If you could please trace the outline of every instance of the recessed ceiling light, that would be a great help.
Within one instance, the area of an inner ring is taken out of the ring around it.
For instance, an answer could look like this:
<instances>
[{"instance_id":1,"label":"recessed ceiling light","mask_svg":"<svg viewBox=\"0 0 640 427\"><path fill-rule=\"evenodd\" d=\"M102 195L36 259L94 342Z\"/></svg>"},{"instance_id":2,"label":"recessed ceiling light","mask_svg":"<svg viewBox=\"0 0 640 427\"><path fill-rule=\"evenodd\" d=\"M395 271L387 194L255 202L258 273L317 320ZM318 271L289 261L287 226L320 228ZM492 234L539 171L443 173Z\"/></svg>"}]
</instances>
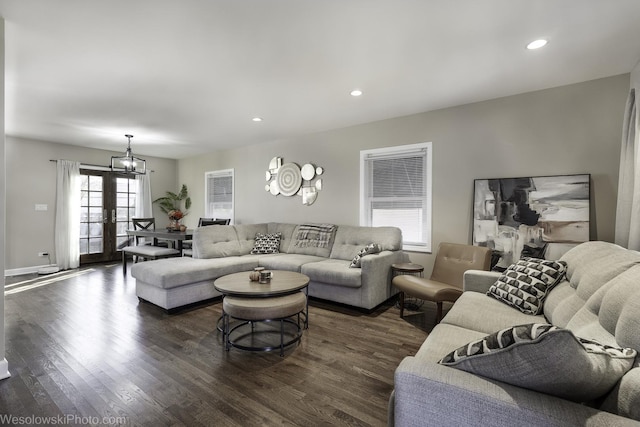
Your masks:
<instances>
[{"instance_id":1,"label":"recessed ceiling light","mask_svg":"<svg viewBox=\"0 0 640 427\"><path fill-rule=\"evenodd\" d=\"M531 50L538 49L544 46L548 43L548 41L544 39L540 39L533 41L527 45L527 49Z\"/></svg>"},{"instance_id":2,"label":"recessed ceiling light","mask_svg":"<svg viewBox=\"0 0 640 427\"><path fill-rule=\"evenodd\" d=\"M259 117L255 117L251 120L255 122L259 122L263 121L263 119Z\"/></svg>"},{"instance_id":3,"label":"recessed ceiling light","mask_svg":"<svg viewBox=\"0 0 640 427\"><path fill-rule=\"evenodd\" d=\"M363 93L362 91L358 89L355 89L351 91L350 94L355 97L361 96Z\"/></svg>"}]
</instances>

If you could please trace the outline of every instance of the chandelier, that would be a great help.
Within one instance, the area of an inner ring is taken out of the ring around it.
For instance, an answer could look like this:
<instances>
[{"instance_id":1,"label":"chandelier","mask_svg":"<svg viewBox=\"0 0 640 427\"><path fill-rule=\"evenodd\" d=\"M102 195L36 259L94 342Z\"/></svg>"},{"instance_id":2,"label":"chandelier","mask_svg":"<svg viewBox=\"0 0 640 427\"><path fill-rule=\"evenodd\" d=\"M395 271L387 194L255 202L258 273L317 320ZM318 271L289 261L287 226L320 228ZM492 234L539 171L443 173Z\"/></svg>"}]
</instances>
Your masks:
<instances>
[{"instance_id":1,"label":"chandelier","mask_svg":"<svg viewBox=\"0 0 640 427\"><path fill-rule=\"evenodd\" d=\"M146 161L142 159L134 157L132 153L130 145L130 141L133 136L134 135L126 134L125 137L128 138L128 146L126 151L123 156L111 156L111 170L118 170L126 172L124 173L139 174L146 174Z\"/></svg>"}]
</instances>

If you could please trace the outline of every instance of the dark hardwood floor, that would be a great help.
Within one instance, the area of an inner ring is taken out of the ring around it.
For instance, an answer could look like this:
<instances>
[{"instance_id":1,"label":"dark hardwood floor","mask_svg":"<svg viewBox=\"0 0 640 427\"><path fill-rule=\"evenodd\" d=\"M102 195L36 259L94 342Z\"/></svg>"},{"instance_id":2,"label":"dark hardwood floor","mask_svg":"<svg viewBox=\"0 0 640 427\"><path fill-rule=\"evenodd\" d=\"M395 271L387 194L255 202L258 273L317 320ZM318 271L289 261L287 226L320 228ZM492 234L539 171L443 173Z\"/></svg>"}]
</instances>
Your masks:
<instances>
[{"instance_id":1,"label":"dark hardwood floor","mask_svg":"<svg viewBox=\"0 0 640 427\"><path fill-rule=\"evenodd\" d=\"M209 426L331 425L382 426L387 423L387 402L393 387L393 371L405 356L415 354L433 324L435 309L427 307L428 313L405 311L405 319L399 319L399 311L391 301L370 314L312 299L308 327L299 345L291 348L281 358L277 352L251 353L235 349L225 351L215 325L221 313L220 300L171 315L148 303L139 303L135 295L135 281L129 276L123 277L121 264L88 267L55 275L6 278L5 302L6 355L12 377L0 382L0 424L11 424L4 416L12 416L15 423L26 421L45 425L46 417L57 420L48 424L80 425Z\"/></svg>"}]
</instances>

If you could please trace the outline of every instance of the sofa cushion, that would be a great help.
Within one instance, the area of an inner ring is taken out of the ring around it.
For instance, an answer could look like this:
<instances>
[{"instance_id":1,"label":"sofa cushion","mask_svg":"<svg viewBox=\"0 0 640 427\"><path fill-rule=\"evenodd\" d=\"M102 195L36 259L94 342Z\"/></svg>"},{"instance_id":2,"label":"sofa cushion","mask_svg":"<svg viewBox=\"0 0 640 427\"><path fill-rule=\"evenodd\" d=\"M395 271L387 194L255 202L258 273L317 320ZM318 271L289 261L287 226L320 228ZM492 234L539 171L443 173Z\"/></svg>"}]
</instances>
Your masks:
<instances>
[{"instance_id":1,"label":"sofa cushion","mask_svg":"<svg viewBox=\"0 0 640 427\"><path fill-rule=\"evenodd\" d=\"M600 408L606 411L636 420L640 422L640 367L635 367L625 374L621 380L616 385L603 402Z\"/></svg>"},{"instance_id":2,"label":"sofa cushion","mask_svg":"<svg viewBox=\"0 0 640 427\"><path fill-rule=\"evenodd\" d=\"M311 281L318 282L347 287L358 288L362 286L362 270L357 268L349 268L350 263L349 261L330 259L326 259L318 262L308 263L302 266L301 272L309 277Z\"/></svg>"},{"instance_id":3,"label":"sofa cushion","mask_svg":"<svg viewBox=\"0 0 640 427\"><path fill-rule=\"evenodd\" d=\"M625 349L607 346L588 340L577 338L571 331L548 324L525 324L501 330L480 340L473 341L446 355L439 363L492 379L579 402L593 401L609 392L625 373L631 369L637 352L632 349Z\"/></svg>"},{"instance_id":4,"label":"sofa cushion","mask_svg":"<svg viewBox=\"0 0 640 427\"><path fill-rule=\"evenodd\" d=\"M436 363L445 355L462 346L470 342L484 338L487 334L454 325L439 323L429 332L428 337L422 344L418 351L416 352L415 357L425 362Z\"/></svg>"},{"instance_id":5,"label":"sofa cushion","mask_svg":"<svg viewBox=\"0 0 640 427\"><path fill-rule=\"evenodd\" d=\"M231 225L210 225L212 226L199 227L195 229L193 237L193 252L194 258L219 258L231 256L236 256L249 253L250 249L242 252L237 236L235 227Z\"/></svg>"},{"instance_id":6,"label":"sofa cushion","mask_svg":"<svg viewBox=\"0 0 640 427\"><path fill-rule=\"evenodd\" d=\"M463 293L442 319L441 323L455 325L463 328L481 332L484 336L492 333L498 330L510 327L517 324L536 323L548 323L544 316L526 314L482 293L468 291Z\"/></svg>"},{"instance_id":7,"label":"sofa cushion","mask_svg":"<svg viewBox=\"0 0 640 427\"><path fill-rule=\"evenodd\" d=\"M396 251L402 249L402 234L400 229L396 227L375 227L353 226L340 225L336 232L334 242L331 251L330 258L335 259L352 260L362 247L372 242L376 243L380 246L380 250Z\"/></svg>"},{"instance_id":8,"label":"sofa cushion","mask_svg":"<svg viewBox=\"0 0 640 427\"><path fill-rule=\"evenodd\" d=\"M241 224L239 225L235 225L237 239L240 250L240 254L249 254L254 249L255 245L255 237L257 233L266 234L268 229L267 224Z\"/></svg>"},{"instance_id":9,"label":"sofa cushion","mask_svg":"<svg viewBox=\"0 0 640 427\"><path fill-rule=\"evenodd\" d=\"M560 260L567 262L566 282L562 282L553 289L547 297L544 306L544 313L549 322L557 326L566 327L571 318L580 310L589 298L612 279L633 266L640 264L640 253L628 250L614 244L600 241L592 241L580 244L564 254Z\"/></svg>"},{"instance_id":10,"label":"sofa cushion","mask_svg":"<svg viewBox=\"0 0 640 427\"><path fill-rule=\"evenodd\" d=\"M254 248L251 250L251 254L270 254L279 253L280 243L281 239L281 235L280 231L275 233L264 234L262 233L256 233L255 240Z\"/></svg>"},{"instance_id":11,"label":"sofa cushion","mask_svg":"<svg viewBox=\"0 0 640 427\"><path fill-rule=\"evenodd\" d=\"M276 270L284 270L296 272L301 272L301 267L305 264L320 261L326 258L311 255L293 254L272 254L268 255L258 255L258 260L259 266L264 267L267 269Z\"/></svg>"},{"instance_id":12,"label":"sofa cushion","mask_svg":"<svg viewBox=\"0 0 640 427\"><path fill-rule=\"evenodd\" d=\"M544 299L551 288L561 280L566 270L566 263L561 261L555 261L524 257L511 265L507 269L490 288L486 294L516 308L524 313L536 315L542 312Z\"/></svg>"},{"instance_id":13,"label":"sofa cushion","mask_svg":"<svg viewBox=\"0 0 640 427\"><path fill-rule=\"evenodd\" d=\"M281 238L279 252L283 253L287 253L288 251L294 236L294 232L298 224L280 223L267 223L267 233L274 233L281 232Z\"/></svg>"},{"instance_id":14,"label":"sofa cushion","mask_svg":"<svg viewBox=\"0 0 640 427\"><path fill-rule=\"evenodd\" d=\"M335 234L336 226L332 224L301 224L296 227L291 244L287 253L318 256L328 258L331 252Z\"/></svg>"},{"instance_id":15,"label":"sofa cushion","mask_svg":"<svg viewBox=\"0 0 640 427\"><path fill-rule=\"evenodd\" d=\"M131 275L139 281L165 289L173 288L207 280L213 280L225 275L250 270L258 266L257 257L231 257L207 259L196 259L188 257L181 257L138 263L134 264L131 269Z\"/></svg>"},{"instance_id":16,"label":"sofa cushion","mask_svg":"<svg viewBox=\"0 0 640 427\"><path fill-rule=\"evenodd\" d=\"M374 243L370 243L359 251L355 256L348 267L353 268L361 268L361 258L367 255L378 253L380 252L380 248L378 244Z\"/></svg>"},{"instance_id":17,"label":"sofa cushion","mask_svg":"<svg viewBox=\"0 0 640 427\"><path fill-rule=\"evenodd\" d=\"M640 319L638 315L640 311L640 287L637 280L640 276L640 266L633 266L604 285L588 299L586 303L580 308L567 324L566 328L572 330L577 336L597 340L605 344L616 345L633 348L640 351Z\"/></svg>"}]
</instances>

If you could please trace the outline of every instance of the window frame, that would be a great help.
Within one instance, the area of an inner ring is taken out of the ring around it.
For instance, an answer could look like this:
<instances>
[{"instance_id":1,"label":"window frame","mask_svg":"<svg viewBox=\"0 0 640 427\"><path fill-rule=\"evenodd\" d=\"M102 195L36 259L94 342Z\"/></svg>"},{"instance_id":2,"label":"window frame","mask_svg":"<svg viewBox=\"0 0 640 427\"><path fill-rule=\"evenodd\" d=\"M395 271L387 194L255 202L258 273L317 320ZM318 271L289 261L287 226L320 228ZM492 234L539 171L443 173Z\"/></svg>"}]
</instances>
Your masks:
<instances>
[{"instance_id":1,"label":"window frame","mask_svg":"<svg viewBox=\"0 0 640 427\"><path fill-rule=\"evenodd\" d=\"M235 173L233 168L227 169L204 172L204 204L205 202L204 210L204 217L211 218L215 217L216 214L210 210L209 189L209 179L217 177L231 177L231 189L232 193L231 202L231 207L230 224L234 224L235 208Z\"/></svg>"},{"instance_id":2,"label":"window frame","mask_svg":"<svg viewBox=\"0 0 640 427\"><path fill-rule=\"evenodd\" d=\"M425 156L424 173L424 187L425 193L424 197L425 207L424 217L422 226L425 228L425 241L418 244L405 244L403 241L403 250L415 252L419 252L432 253L432 201L433 197L432 188L432 142L423 142L419 143L363 150L360 151L360 226L371 226L371 201L368 195L368 191L371 185L368 176L368 170L367 162L376 158L406 157L415 156L417 153L424 152Z\"/></svg>"}]
</instances>

